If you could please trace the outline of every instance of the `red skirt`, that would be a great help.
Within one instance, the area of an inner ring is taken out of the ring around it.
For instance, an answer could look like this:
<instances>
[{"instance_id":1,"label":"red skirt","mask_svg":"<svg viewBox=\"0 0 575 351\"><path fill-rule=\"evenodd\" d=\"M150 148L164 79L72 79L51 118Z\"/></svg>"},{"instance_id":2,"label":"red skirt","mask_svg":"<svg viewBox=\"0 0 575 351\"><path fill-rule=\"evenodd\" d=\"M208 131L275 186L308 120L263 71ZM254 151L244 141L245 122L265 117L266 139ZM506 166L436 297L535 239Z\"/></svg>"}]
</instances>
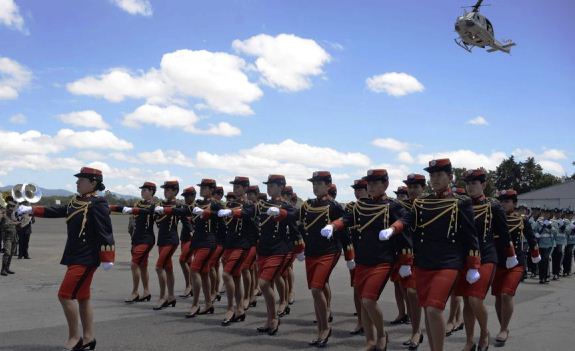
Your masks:
<instances>
[{"instance_id":1,"label":"red skirt","mask_svg":"<svg viewBox=\"0 0 575 351\"><path fill-rule=\"evenodd\" d=\"M282 270L288 261L288 257L285 253L284 255L260 256L257 258L258 274L259 279L267 281L272 281L281 274Z\"/></svg>"},{"instance_id":2,"label":"red skirt","mask_svg":"<svg viewBox=\"0 0 575 351\"><path fill-rule=\"evenodd\" d=\"M209 273L211 268L210 263L210 259L215 249L205 248L197 248L192 250L192 262L190 266L190 270L194 272Z\"/></svg>"},{"instance_id":3,"label":"red skirt","mask_svg":"<svg viewBox=\"0 0 575 351\"><path fill-rule=\"evenodd\" d=\"M421 307L434 307L443 310L454 286L458 275L458 270L454 269L447 269L429 270L415 267L415 272L416 288L418 296L418 302Z\"/></svg>"},{"instance_id":4,"label":"red skirt","mask_svg":"<svg viewBox=\"0 0 575 351\"><path fill-rule=\"evenodd\" d=\"M412 267L412 271L411 272L412 274L410 276L403 278L400 277L400 281L399 281L402 287L408 289L416 289L416 279L415 275L416 275L413 265Z\"/></svg>"},{"instance_id":5,"label":"red skirt","mask_svg":"<svg viewBox=\"0 0 575 351\"><path fill-rule=\"evenodd\" d=\"M288 276L289 270L292 266L292 265L296 258L296 255L292 252L291 252L286 255L288 256L287 258L284 267L282 267L281 276L285 278Z\"/></svg>"},{"instance_id":6,"label":"red skirt","mask_svg":"<svg viewBox=\"0 0 575 351\"><path fill-rule=\"evenodd\" d=\"M222 245L217 244L215 249L210 258L210 262L209 263L210 267L214 267L217 269L219 269L220 261L221 258L224 250Z\"/></svg>"},{"instance_id":7,"label":"red skirt","mask_svg":"<svg viewBox=\"0 0 575 351\"><path fill-rule=\"evenodd\" d=\"M521 280L523 276L524 270L524 266L518 265L510 269L498 267L496 269L495 277L493 281L492 286L491 294L495 296L505 294L510 296L514 296Z\"/></svg>"},{"instance_id":8,"label":"red skirt","mask_svg":"<svg viewBox=\"0 0 575 351\"><path fill-rule=\"evenodd\" d=\"M58 294L58 297L65 299L78 300L86 300L90 298L90 289L92 280L96 267L92 267L81 265L69 265L66 272L64 279L61 284Z\"/></svg>"},{"instance_id":9,"label":"red skirt","mask_svg":"<svg viewBox=\"0 0 575 351\"><path fill-rule=\"evenodd\" d=\"M184 241L186 242L181 242L181 253L179 258L179 262L182 263L187 262L189 263L191 259L192 251L190 247L191 245L191 241Z\"/></svg>"},{"instance_id":10,"label":"red skirt","mask_svg":"<svg viewBox=\"0 0 575 351\"><path fill-rule=\"evenodd\" d=\"M250 269L254 264L256 260L256 246L251 246L248 250L247 255L244 260L241 269L242 271L248 269Z\"/></svg>"},{"instance_id":11,"label":"red skirt","mask_svg":"<svg viewBox=\"0 0 575 351\"><path fill-rule=\"evenodd\" d=\"M391 274L392 264L388 263L382 263L375 266L368 266L357 264L355 268L354 279L354 285L358 290L359 296L363 299L367 299L377 301L381 294Z\"/></svg>"},{"instance_id":12,"label":"red skirt","mask_svg":"<svg viewBox=\"0 0 575 351\"><path fill-rule=\"evenodd\" d=\"M148 264L149 254L153 247L153 245L149 244L136 244L138 245L133 245L131 251L132 258L131 262L139 266L144 268L148 266Z\"/></svg>"},{"instance_id":13,"label":"red skirt","mask_svg":"<svg viewBox=\"0 0 575 351\"><path fill-rule=\"evenodd\" d=\"M481 264L479 269L480 279L473 284L469 284L466 279L466 275L467 271L466 269L459 271L459 277L456 286L455 293L457 296L474 297L479 299L484 300L491 285L495 274L495 270L496 266L494 263Z\"/></svg>"},{"instance_id":14,"label":"red skirt","mask_svg":"<svg viewBox=\"0 0 575 351\"><path fill-rule=\"evenodd\" d=\"M224 272L229 274L234 277L241 277L241 269L244 260L247 255L248 251L240 248L234 249L228 249L224 250L223 254L222 259L224 263L224 269L223 267Z\"/></svg>"},{"instance_id":15,"label":"red skirt","mask_svg":"<svg viewBox=\"0 0 575 351\"><path fill-rule=\"evenodd\" d=\"M308 289L323 289L328 281L331 274L338 261L341 254L340 252L336 253L328 254L316 257L306 257L305 260L307 281L308 285Z\"/></svg>"},{"instance_id":16,"label":"red skirt","mask_svg":"<svg viewBox=\"0 0 575 351\"><path fill-rule=\"evenodd\" d=\"M167 271L173 271L172 257L176 250L178 245L168 245L164 246L159 246L158 248L159 256L156 264L156 268L163 269Z\"/></svg>"}]
</instances>

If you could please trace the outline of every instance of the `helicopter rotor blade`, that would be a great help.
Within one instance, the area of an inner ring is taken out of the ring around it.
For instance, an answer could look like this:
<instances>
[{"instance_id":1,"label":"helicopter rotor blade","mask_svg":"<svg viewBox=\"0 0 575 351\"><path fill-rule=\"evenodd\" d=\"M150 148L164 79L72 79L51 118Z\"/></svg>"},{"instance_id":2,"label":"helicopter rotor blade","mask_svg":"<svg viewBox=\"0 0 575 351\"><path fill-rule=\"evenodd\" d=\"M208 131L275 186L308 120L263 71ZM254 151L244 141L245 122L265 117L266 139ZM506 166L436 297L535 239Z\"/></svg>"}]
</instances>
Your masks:
<instances>
[{"instance_id":1,"label":"helicopter rotor blade","mask_svg":"<svg viewBox=\"0 0 575 351\"><path fill-rule=\"evenodd\" d=\"M478 0L476 4L473 7L472 13L473 12L478 12L481 5L483 1L484 0Z\"/></svg>"}]
</instances>

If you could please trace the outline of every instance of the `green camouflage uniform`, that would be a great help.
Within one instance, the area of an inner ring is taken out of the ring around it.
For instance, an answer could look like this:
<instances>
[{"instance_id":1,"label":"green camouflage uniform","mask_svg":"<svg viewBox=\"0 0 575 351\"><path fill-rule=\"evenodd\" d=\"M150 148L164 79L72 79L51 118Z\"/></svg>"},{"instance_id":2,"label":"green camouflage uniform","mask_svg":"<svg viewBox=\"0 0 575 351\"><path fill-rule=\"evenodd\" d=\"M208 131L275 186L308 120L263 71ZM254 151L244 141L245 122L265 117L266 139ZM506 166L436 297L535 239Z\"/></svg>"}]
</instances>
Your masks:
<instances>
[{"instance_id":1,"label":"green camouflage uniform","mask_svg":"<svg viewBox=\"0 0 575 351\"><path fill-rule=\"evenodd\" d=\"M18 239L16 227L18 223L9 217L7 213L0 217L0 231L2 235L3 246L5 250L2 259L2 268L0 274L4 276L8 274L13 274L14 272L9 269L12 258L12 256L16 253L18 245Z\"/></svg>"}]
</instances>

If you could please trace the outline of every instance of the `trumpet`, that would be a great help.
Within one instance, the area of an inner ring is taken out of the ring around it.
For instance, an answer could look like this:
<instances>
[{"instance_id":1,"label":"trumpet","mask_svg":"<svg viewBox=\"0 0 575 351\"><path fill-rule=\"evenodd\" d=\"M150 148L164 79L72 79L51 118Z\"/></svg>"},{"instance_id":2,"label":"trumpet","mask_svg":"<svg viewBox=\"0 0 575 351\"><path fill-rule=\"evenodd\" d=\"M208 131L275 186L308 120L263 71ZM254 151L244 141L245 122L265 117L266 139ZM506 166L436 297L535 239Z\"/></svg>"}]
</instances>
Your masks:
<instances>
[{"instance_id":1,"label":"trumpet","mask_svg":"<svg viewBox=\"0 0 575 351\"><path fill-rule=\"evenodd\" d=\"M26 202L31 203L37 203L42 197L42 192L38 186L32 183L25 183L23 184L17 184L12 187L11 194L15 201L18 203Z\"/></svg>"}]
</instances>

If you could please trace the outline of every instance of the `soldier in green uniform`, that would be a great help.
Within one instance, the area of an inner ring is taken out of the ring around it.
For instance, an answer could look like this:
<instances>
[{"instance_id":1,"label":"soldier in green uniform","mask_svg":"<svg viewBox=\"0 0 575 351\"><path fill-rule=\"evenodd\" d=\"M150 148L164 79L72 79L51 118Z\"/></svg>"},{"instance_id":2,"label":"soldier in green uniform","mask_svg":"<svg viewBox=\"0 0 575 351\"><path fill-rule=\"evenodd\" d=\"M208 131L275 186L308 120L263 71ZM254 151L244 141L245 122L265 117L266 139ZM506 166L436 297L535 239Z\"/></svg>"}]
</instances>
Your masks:
<instances>
[{"instance_id":1,"label":"soldier in green uniform","mask_svg":"<svg viewBox=\"0 0 575 351\"><path fill-rule=\"evenodd\" d=\"M0 218L0 232L2 233L2 237L4 252L2 259L2 266L0 274L3 276L7 276L9 274L14 274L14 272L10 270L10 266L12 258L16 253L18 243L17 240L17 228L18 222L11 218L15 208L16 203L10 195L6 200L7 204L4 214Z\"/></svg>"}]
</instances>

